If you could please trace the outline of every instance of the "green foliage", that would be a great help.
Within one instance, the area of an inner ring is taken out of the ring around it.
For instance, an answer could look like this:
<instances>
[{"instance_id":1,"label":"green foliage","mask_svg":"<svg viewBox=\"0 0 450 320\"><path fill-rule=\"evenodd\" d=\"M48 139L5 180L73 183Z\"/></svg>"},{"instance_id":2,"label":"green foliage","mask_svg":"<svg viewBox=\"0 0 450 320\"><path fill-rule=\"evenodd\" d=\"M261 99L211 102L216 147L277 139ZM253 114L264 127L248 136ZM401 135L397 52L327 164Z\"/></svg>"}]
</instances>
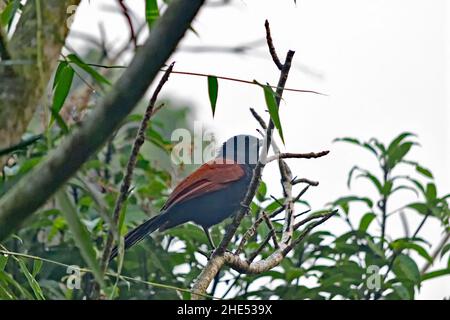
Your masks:
<instances>
[{"instance_id":1,"label":"green foliage","mask_svg":"<svg viewBox=\"0 0 450 320\"><path fill-rule=\"evenodd\" d=\"M218 82L217 77L213 76L209 76L207 77L208 83L208 91L211 107L213 116L214 118L215 113L218 95Z\"/></svg>"},{"instance_id":2,"label":"green foliage","mask_svg":"<svg viewBox=\"0 0 450 320\"><path fill-rule=\"evenodd\" d=\"M149 27L150 29L154 23L159 17L159 10L157 2L157 0L146 0L146 7L145 14L147 23Z\"/></svg>"}]
</instances>

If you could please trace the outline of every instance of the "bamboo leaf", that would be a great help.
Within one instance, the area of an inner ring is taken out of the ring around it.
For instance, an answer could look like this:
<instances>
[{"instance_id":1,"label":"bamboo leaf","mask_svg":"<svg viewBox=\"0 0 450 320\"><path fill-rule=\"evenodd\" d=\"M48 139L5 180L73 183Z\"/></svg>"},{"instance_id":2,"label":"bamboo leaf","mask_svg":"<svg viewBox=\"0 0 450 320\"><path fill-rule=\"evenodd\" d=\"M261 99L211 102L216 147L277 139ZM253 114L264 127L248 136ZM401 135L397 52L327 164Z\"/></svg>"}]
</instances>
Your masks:
<instances>
[{"instance_id":1,"label":"bamboo leaf","mask_svg":"<svg viewBox=\"0 0 450 320\"><path fill-rule=\"evenodd\" d=\"M35 296L38 300L45 300L42 290L35 278L29 271L25 263L22 259L16 259L19 264L21 270L24 274L29 284L32 289Z\"/></svg>"},{"instance_id":2,"label":"bamboo leaf","mask_svg":"<svg viewBox=\"0 0 450 320\"><path fill-rule=\"evenodd\" d=\"M268 108L269 114L274 124L274 125L278 132L283 143L284 144L285 143L283 133L282 127L279 114L279 110L277 102L276 103L275 93L271 87L270 85L262 85L257 82L257 81L253 81L262 87L264 91L265 100L267 108Z\"/></svg>"},{"instance_id":3,"label":"bamboo leaf","mask_svg":"<svg viewBox=\"0 0 450 320\"><path fill-rule=\"evenodd\" d=\"M59 206L60 206L69 227L73 235L76 244L79 249L82 256L85 261L89 267L93 272L95 278L97 282L103 286L104 284L102 274L100 267L96 258L96 253L93 246L88 232L85 226L80 219L75 208L70 201L64 189L63 189L58 192L56 196Z\"/></svg>"},{"instance_id":4,"label":"bamboo leaf","mask_svg":"<svg viewBox=\"0 0 450 320\"><path fill-rule=\"evenodd\" d=\"M102 84L111 85L111 83L104 77L94 69L83 61L78 56L74 54L67 55L67 59L71 62L75 64L89 74L98 84Z\"/></svg>"},{"instance_id":5,"label":"bamboo leaf","mask_svg":"<svg viewBox=\"0 0 450 320\"><path fill-rule=\"evenodd\" d=\"M160 16L159 9L157 4L157 0L146 0L146 4L145 13L147 23L149 27L150 29L154 23L159 17Z\"/></svg>"},{"instance_id":6,"label":"bamboo leaf","mask_svg":"<svg viewBox=\"0 0 450 320\"><path fill-rule=\"evenodd\" d=\"M215 113L218 95L218 82L217 77L213 76L209 76L207 77L208 83L208 91L211 107L213 116L214 118Z\"/></svg>"},{"instance_id":7,"label":"bamboo leaf","mask_svg":"<svg viewBox=\"0 0 450 320\"><path fill-rule=\"evenodd\" d=\"M71 86L73 81L74 74L74 70L69 64L65 62L61 62L55 74L54 84L53 85L54 89L53 100L52 109L51 107L52 114L58 114L63 106L66 99L70 91ZM50 124L53 124L54 119L53 115Z\"/></svg>"}]
</instances>

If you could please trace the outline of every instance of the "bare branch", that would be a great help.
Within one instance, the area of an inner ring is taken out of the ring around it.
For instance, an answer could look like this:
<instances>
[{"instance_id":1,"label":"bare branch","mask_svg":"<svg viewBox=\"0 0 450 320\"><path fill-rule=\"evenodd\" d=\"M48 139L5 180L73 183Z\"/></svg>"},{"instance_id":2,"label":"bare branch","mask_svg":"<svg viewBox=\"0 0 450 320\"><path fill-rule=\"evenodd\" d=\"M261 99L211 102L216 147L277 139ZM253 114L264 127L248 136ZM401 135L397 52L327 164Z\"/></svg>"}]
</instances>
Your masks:
<instances>
[{"instance_id":1,"label":"bare branch","mask_svg":"<svg viewBox=\"0 0 450 320\"><path fill-rule=\"evenodd\" d=\"M160 80L153 94L147 107L136 137L133 146L127 165L125 174L121 184L120 193L116 201L113 214L112 223L110 226L108 235L102 258L101 265L103 272L105 272L107 267L114 238L114 236L119 234L118 223L119 222L123 204L128 196L133 173L137 160L138 155L141 148L145 141L146 130L150 119L154 113L154 107L158 96L162 88L169 78L170 72L172 70L174 63L172 63L169 67L166 72Z\"/></svg>"},{"instance_id":2,"label":"bare branch","mask_svg":"<svg viewBox=\"0 0 450 320\"><path fill-rule=\"evenodd\" d=\"M193 288L193 292L204 293L218 271L214 272L212 270L216 268L219 262L215 262L216 260L221 261L220 268L225 261L223 258L227 247L238 228L243 217L248 213L250 204L256 192L259 185L261 176L264 166L264 161L267 156L268 148L271 144L272 134L274 128L274 124L272 120L269 120L264 140L264 143L260 158L254 170L251 182L243 201L240 209L236 214L232 222L228 227L222 241L213 254L210 260L201 273L195 282ZM276 96L276 103L279 106L291 65L294 53L293 51L288 51L280 76L277 87ZM194 300L201 297L198 295L193 295Z\"/></svg>"},{"instance_id":3,"label":"bare branch","mask_svg":"<svg viewBox=\"0 0 450 320\"><path fill-rule=\"evenodd\" d=\"M242 251L243 252L245 244L255 235L258 227L262 222L264 220L264 216L262 214L254 223L251 228L247 230L243 236L239 244L237 249L235 250L235 254L239 255Z\"/></svg>"}]
</instances>

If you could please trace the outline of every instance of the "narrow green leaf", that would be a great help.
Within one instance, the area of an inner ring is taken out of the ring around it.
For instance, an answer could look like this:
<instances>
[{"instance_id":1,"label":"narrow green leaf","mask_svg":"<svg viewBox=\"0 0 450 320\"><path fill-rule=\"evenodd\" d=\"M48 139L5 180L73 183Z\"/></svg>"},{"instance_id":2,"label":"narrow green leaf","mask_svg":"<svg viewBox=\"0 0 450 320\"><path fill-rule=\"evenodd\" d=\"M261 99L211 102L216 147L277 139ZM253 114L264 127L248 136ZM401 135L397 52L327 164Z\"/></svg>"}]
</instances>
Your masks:
<instances>
[{"instance_id":1,"label":"narrow green leaf","mask_svg":"<svg viewBox=\"0 0 450 320\"><path fill-rule=\"evenodd\" d=\"M97 260L95 251L87 229L78 216L76 208L74 207L63 188L63 189L58 192L56 196L59 206L60 206L68 225L73 235L76 244L83 258L89 267L93 272L95 278L103 287L104 283L101 270Z\"/></svg>"},{"instance_id":2,"label":"narrow green leaf","mask_svg":"<svg viewBox=\"0 0 450 320\"><path fill-rule=\"evenodd\" d=\"M426 189L426 197L429 202L434 201L437 197L437 192L436 187L434 183L428 183Z\"/></svg>"},{"instance_id":3,"label":"narrow green leaf","mask_svg":"<svg viewBox=\"0 0 450 320\"><path fill-rule=\"evenodd\" d=\"M393 185L393 181L391 180L387 180L389 181L386 181L382 188L382 195L385 195L386 196L390 194L392 190Z\"/></svg>"},{"instance_id":4,"label":"narrow green leaf","mask_svg":"<svg viewBox=\"0 0 450 320\"><path fill-rule=\"evenodd\" d=\"M75 54L71 54L66 57L69 61L74 63L79 67L89 74L98 84L102 84L111 85L111 83L104 77L94 69L83 61L76 55Z\"/></svg>"},{"instance_id":5,"label":"narrow green leaf","mask_svg":"<svg viewBox=\"0 0 450 320\"><path fill-rule=\"evenodd\" d=\"M217 77L213 76L209 76L207 77L208 83L208 91L211 107L213 116L214 118L215 113L218 95L218 82Z\"/></svg>"},{"instance_id":6,"label":"narrow green leaf","mask_svg":"<svg viewBox=\"0 0 450 320\"><path fill-rule=\"evenodd\" d=\"M433 177L433 175L430 170L427 169L419 165L416 165L416 171L421 174L427 177L432 179Z\"/></svg>"},{"instance_id":7,"label":"narrow green leaf","mask_svg":"<svg viewBox=\"0 0 450 320\"><path fill-rule=\"evenodd\" d=\"M415 143L411 142L406 142L388 151L388 155L387 164L390 169L394 168L406 155L410 150L411 148Z\"/></svg>"},{"instance_id":8,"label":"narrow green leaf","mask_svg":"<svg viewBox=\"0 0 450 320\"><path fill-rule=\"evenodd\" d=\"M54 86L54 91L52 109L52 113L59 113L70 91L71 86L73 81L74 74L74 70L69 64L65 64L61 63L55 75ZM54 119L52 118L51 124Z\"/></svg>"},{"instance_id":9,"label":"narrow green leaf","mask_svg":"<svg viewBox=\"0 0 450 320\"><path fill-rule=\"evenodd\" d=\"M442 249L441 254L440 253L441 259L449 250L450 252L450 243L446 244ZM0 269L1 271L1 267Z\"/></svg>"},{"instance_id":10,"label":"narrow green leaf","mask_svg":"<svg viewBox=\"0 0 450 320\"><path fill-rule=\"evenodd\" d=\"M427 213L429 209L426 204L418 202L416 203L412 203L407 205L407 207L417 211L418 212L422 214L427 214Z\"/></svg>"},{"instance_id":11,"label":"narrow green leaf","mask_svg":"<svg viewBox=\"0 0 450 320\"><path fill-rule=\"evenodd\" d=\"M409 241L403 240L397 240L390 243L390 246L395 250L410 249L415 251L421 256L429 262L432 262L433 259L425 249L421 246L415 243Z\"/></svg>"},{"instance_id":12,"label":"narrow green leaf","mask_svg":"<svg viewBox=\"0 0 450 320\"><path fill-rule=\"evenodd\" d=\"M18 258L17 261L19 263L21 271L23 272L29 284L32 289L36 299L41 300L45 300L42 290L35 278L29 271L25 263L22 259Z\"/></svg>"},{"instance_id":13,"label":"narrow green leaf","mask_svg":"<svg viewBox=\"0 0 450 320\"><path fill-rule=\"evenodd\" d=\"M374 186L376 187L377 191L381 194L383 194L383 187L381 183L377 177L369 172L370 171L364 171L364 172L356 176L356 178L365 178L371 181Z\"/></svg>"},{"instance_id":14,"label":"narrow green leaf","mask_svg":"<svg viewBox=\"0 0 450 320\"><path fill-rule=\"evenodd\" d=\"M56 121L56 122L64 134L67 134L69 131L69 129L66 123L59 113L52 109L50 110L52 118L52 119L51 124L52 122L52 121Z\"/></svg>"},{"instance_id":15,"label":"narrow green leaf","mask_svg":"<svg viewBox=\"0 0 450 320\"><path fill-rule=\"evenodd\" d=\"M380 249L380 247L375 244L369 237L366 237L366 240L369 247L375 254L384 259L385 259L385 255L384 251Z\"/></svg>"},{"instance_id":16,"label":"narrow green leaf","mask_svg":"<svg viewBox=\"0 0 450 320\"><path fill-rule=\"evenodd\" d=\"M443 276L448 275L450 274L450 268L443 268L445 269L441 269L427 273L423 275L422 276L422 281L429 280L434 278Z\"/></svg>"},{"instance_id":17,"label":"narrow green leaf","mask_svg":"<svg viewBox=\"0 0 450 320\"><path fill-rule=\"evenodd\" d=\"M343 138L337 138L332 141L335 142L345 142L353 144L360 146L361 146L361 142L358 139L349 137L345 137Z\"/></svg>"},{"instance_id":18,"label":"narrow green leaf","mask_svg":"<svg viewBox=\"0 0 450 320\"><path fill-rule=\"evenodd\" d=\"M393 152L404 139L411 136L417 136L414 134L409 132L405 132L396 137L390 144L387 150L387 152L388 154Z\"/></svg>"},{"instance_id":19,"label":"narrow green leaf","mask_svg":"<svg viewBox=\"0 0 450 320\"><path fill-rule=\"evenodd\" d=\"M363 202L370 208L374 207L373 206L373 204L372 200L366 197L348 196L344 197L342 197L333 202L335 206L336 206L349 203L352 202Z\"/></svg>"},{"instance_id":20,"label":"narrow green leaf","mask_svg":"<svg viewBox=\"0 0 450 320\"><path fill-rule=\"evenodd\" d=\"M64 61L61 61L58 65L57 69L56 69L53 81L52 90L54 90L57 84L58 83L62 73L63 73L63 70L68 66L68 62Z\"/></svg>"},{"instance_id":21,"label":"narrow green leaf","mask_svg":"<svg viewBox=\"0 0 450 320\"><path fill-rule=\"evenodd\" d=\"M147 25L148 23L149 28L151 28L154 23L159 17L160 16L159 9L157 4L157 0L146 0L146 6L145 10Z\"/></svg>"},{"instance_id":22,"label":"narrow green leaf","mask_svg":"<svg viewBox=\"0 0 450 320\"><path fill-rule=\"evenodd\" d=\"M266 85L262 85L257 82L257 81L253 81L262 87L264 91L265 100L269 113L270 116L274 124L274 125L278 132L283 143L285 143L283 133L282 127L279 114L279 109L276 100L275 92L273 90L268 84Z\"/></svg>"},{"instance_id":23,"label":"narrow green leaf","mask_svg":"<svg viewBox=\"0 0 450 320\"><path fill-rule=\"evenodd\" d=\"M370 212L368 213L367 213L362 217L360 221L359 228L357 228L361 231L366 232L371 223L376 217L376 216L374 213Z\"/></svg>"},{"instance_id":24,"label":"narrow green leaf","mask_svg":"<svg viewBox=\"0 0 450 320\"><path fill-rule=\"evenodd\" d=\"M33 263L33 268L32 273L33 277L37 277L36 276L40 271L42 267L43 263L43 261L41 260L34 260Z\"/></svg>"},{"instance_id":25,"label":"narrow green leaf","mask_svg":"<svg viewBox=\"0 0 450 320\"><path fill-rule=\"evenodd\" d=\"M3 271L5 268L8 261L8 256L1 254L0 255L0 271Z\"/></svg>"},{"instance_id":26,"label":"narrow green leaf","mask_svg":"<svg viewBox=\"0 0 450 320\"><path fill-rule=\"evenodd\" d=\"M0 22L2 27L4 27L8 26L11 22L20 5L20 0L12 0L14 1L10 1L1 13L0 16Z\"/></svg>"}]
</instances>

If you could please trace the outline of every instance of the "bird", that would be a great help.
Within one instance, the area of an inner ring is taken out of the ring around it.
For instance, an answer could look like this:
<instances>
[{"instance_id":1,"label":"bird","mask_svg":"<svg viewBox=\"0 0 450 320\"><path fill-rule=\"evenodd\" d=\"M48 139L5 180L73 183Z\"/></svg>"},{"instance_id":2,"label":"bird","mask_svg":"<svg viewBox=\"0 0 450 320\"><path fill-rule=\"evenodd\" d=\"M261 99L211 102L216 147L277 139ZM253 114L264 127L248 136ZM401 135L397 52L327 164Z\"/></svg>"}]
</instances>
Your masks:
<instances>
[{"instance_id":1,"label":"bird","mask_svg":"<svg viewBox=\"0 0 450 320\"><path fill-rule=\"evenodd\" d=\"M203 230L211 247L216 249L209 232L209 228L234 215L240 207L252 179L253 171L259 161L259 151L263 141L251 135L237 135L228 139L219 149L215 158L205 163L179 183L174 189L161 209L159 214L151 218L138 226L125 235L124 242L125 251L152 233L157 230L162 231L190 222L199 225ZM118 247L114 246L110 254L109 261L113 260L118 255Z\"/></svg>"}]
</instances>

